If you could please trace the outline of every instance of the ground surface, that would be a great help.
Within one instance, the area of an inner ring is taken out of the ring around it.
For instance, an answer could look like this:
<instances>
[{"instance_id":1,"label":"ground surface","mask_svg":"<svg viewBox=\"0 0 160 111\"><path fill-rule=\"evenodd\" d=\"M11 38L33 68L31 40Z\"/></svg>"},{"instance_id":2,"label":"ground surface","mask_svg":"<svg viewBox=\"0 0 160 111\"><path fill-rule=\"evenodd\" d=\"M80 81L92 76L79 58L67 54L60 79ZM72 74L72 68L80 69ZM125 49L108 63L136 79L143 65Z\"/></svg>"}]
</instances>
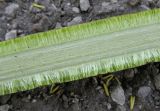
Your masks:
<instances>
[{"instance_id":1,"label":"ground surface","mask_svg":"<svg viewBox=\"0 0 160 111\"><path fill-rule=\"evenodd\" d=\"M56 85L60 87L53 94L48 92L52 89L50 86L34 89L36 90L22 92L10 95L2 96L0 98L0 111L129 111L129 99L131 95L135 96L136 98L134 109L134 111L160 111L160 73L159 71L160 67L159 63L154 63L137 68L131 69L124 71L117 72L113 74L118 78L121 83L122 84L118 84L116 80L111 80L109 87L110 96L108 98L106 95L103 88L102 81L103 81L101 76L68 83ZM2 41L38 32L41 32L56 28L68 26L86 22L98 19L129 13L156 8L160 7L160 1L156 0L88 0L23 0L0 0L0 41ZM34 2L43 6L40 8L33 6Z\"/></svg>"}]
</instances>

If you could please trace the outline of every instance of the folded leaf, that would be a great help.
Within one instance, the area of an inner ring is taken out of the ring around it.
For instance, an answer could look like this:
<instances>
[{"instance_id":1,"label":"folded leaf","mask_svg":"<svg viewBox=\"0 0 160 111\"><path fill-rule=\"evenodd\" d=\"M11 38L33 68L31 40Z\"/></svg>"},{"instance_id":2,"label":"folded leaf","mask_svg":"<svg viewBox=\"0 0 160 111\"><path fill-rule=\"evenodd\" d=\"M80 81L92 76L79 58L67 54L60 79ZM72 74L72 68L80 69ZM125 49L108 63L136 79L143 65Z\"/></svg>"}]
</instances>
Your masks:
<instances>
[{"instance_id":1,"label":"folded leaf","mask_svg":"<svg viewBox=\"0 0 160 111\"><path fill-rule=\"evenodd\" d=\"M150 62L156 62L160 61L160 12L159 8L154 10L146 11L133 14L124 15L96 21L79 25L53 30L46 32L36 34L28 35L28 36L11 40L2 42L0 42L0 95L2 95L31 89L35 88L39 86L48 85L54 83L59 83L76 80L110 72L113 72L135 67L143 65Z\"/></svg>"}]
</instances>

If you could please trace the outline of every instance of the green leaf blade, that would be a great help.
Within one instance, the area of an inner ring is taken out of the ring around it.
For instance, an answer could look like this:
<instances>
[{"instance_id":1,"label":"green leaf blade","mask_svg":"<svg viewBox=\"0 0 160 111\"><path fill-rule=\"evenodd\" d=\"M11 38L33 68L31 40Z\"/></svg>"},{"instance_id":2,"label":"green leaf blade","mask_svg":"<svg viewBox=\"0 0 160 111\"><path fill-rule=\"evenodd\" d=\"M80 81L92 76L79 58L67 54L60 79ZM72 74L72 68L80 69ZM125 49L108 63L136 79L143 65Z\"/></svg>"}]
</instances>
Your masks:
<instances>
[{"instance_id":1,"label":"green leaf blade","mask_svg":"<svg viewBox=\"0 0 160 111\"><path fill-rule=\"evenodd\" d=\"M143 65L150 62L156 62L160 61L160 10L153 10L139 13L115 17L108 19L101 20L89 23L65 28L37 34L29 35L29 36L12 40L3 42L0 43L0 95L22 91L35 88L36 87L46 85L53 83L59 83L81 79L88 77L94 76L105 73L118 71Z\"/></svg>"}]
</instances>

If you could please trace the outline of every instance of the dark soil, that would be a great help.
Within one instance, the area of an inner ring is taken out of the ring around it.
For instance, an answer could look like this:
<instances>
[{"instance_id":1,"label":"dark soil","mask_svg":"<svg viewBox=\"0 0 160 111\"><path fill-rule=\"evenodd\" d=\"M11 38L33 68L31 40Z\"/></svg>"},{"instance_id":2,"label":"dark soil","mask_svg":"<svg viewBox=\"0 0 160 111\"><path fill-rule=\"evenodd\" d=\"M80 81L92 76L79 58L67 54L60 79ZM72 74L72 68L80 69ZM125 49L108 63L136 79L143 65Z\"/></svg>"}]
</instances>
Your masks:
<instances>
[{"instance_id":1,"label":"dark soil","mask_svg":"<svg viewBox=\"0 0 160 111\"><path fill-rule=\"evenodd\" d=\"M135 96L136 100L135 99L134 111L160 111L160 73L159 71L160 67L160 63L152 63L147 65L136 68L118 72L113 73L114 77L118 78L121 84L120 84L114 79L110 82L109 87L110 96L106 96L103 85L102 86L103 81L102 76L94 77L82 80L61 84L57 84L58 89L54 92L50 93L51 86L47 86L28 91L21 92L14 94L2 96L0 98L0 111L129 111L130 105L129 101L131 96ZM38 32L46 31L52 29L68 26L82 23L94 20L123 14L127 13L131 13L160 7L160 0L88 0L23 0L0 0L0 41L2 41ZM37 8L31 4L36 3L43 6L42 8Z\"/></svg>"}]
</instances>

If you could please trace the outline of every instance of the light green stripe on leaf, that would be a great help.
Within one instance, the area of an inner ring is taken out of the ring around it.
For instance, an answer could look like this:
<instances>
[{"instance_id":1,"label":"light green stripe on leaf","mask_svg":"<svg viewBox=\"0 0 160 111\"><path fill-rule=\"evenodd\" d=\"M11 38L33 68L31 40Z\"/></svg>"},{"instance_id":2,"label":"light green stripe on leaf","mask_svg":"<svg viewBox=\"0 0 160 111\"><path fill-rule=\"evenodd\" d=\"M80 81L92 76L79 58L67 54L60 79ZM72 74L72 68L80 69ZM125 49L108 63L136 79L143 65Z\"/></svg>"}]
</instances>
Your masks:
<instances>
[{"instance_id":1,"label":"light green stripe on leaf","mask_svg":"<svg viewBox=\"0 0 160 111\"><path fill-rule=\"evenodd\" d=\"M150 62L156 62L160 61L160 10L158 9L156 10L146 11L138 13L109 18L75 26L68 27L64 28L36 34L26 36L26 37L16 39L3 42L0 43L0 95L31 89L39 86L46 85L53 83L60 83L80 79L110 72L113 72L121 70L135 67L143 65Z\"/></svg>"}]
</instances>

